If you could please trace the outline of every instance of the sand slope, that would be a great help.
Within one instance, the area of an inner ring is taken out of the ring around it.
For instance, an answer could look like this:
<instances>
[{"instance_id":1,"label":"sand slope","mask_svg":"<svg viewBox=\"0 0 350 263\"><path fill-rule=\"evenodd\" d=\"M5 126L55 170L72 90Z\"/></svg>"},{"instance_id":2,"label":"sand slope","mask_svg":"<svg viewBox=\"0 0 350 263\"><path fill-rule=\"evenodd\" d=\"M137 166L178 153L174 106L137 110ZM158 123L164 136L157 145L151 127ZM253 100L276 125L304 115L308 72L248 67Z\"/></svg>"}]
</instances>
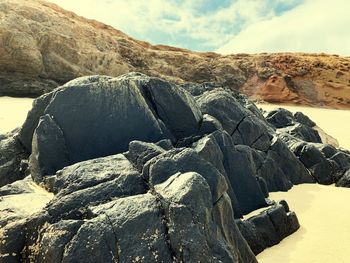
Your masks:
<instances>
[{"instance_id":1,"label":"sand slope","mask_svg":"<svg viewBox=\"0 0 350 263\"><path fill-rule=\"evenodd\" d=\"M324 186L316 184L304 184L302 185L294 186L289 192L285 193L279 192L270 194L271 198L276 200L283 199L287 200L292 210L295 211L300 221L301 227L297 232L283 240L280 244L271 248L267 249L257 256L259 262L266 263L292 262L295 263L328 263L333 262L337 263L350 262L350 206L347 204L350 197L350 189L331 186Z\"/></svg>"},{"instance_id":2,"label":"sand slope","mask_svg":"<svg viewBox=\"0 0 350 263\"><path fill-rule=\"evenodd\" d=\"M31 108L32 103L33 99L27 98L18 98L4 97L0 97L0 134L8 132L22 125L27 115L27 113Z\"/></svg>"}]
</instances>

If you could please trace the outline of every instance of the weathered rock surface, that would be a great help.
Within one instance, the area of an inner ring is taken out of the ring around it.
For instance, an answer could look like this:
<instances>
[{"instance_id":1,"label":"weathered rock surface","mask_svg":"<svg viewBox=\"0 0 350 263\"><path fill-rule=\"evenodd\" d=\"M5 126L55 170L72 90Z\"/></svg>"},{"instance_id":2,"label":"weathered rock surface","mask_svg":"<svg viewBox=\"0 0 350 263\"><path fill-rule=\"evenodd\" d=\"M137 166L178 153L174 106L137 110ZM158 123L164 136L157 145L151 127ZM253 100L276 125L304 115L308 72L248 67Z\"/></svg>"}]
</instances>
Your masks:
<instances>
[{"instance_id":1,"label":"weathered rock surface","mask_svg":"<svg viewBox=\"0 0 350 263\"><path fill-rule=\"evenodd\" d=\"M134 71L138 71L148 75L180 83L186 82L209 83L205 86L220 85L239 90L252 98L271 102L325 106L336 108L350 108L350 90L349 85L350 73L350 58L333 55L292 53L247 55L249 54L220 55L212 52L201 53L173 47L151 44L136 40L109 26L93 20L89 20L62 9L54 4L43 1L29 0L2 0L0 7L0 85L0 95L27 96L37 96L49 91L62 84L77 77L97 74L117 76Z\"/></svg>"},{"instance_id":2,"label":"weathered rock surface","mask_svg":"<svg viewBox=\"0 0 350 263\"><path fill-rule=\"evenodd\" d=\"M344 173L350 162L348 152L328 145L308 141L306 134L285 133L286 128L296 125L303 125L314 131L312 121L303 116L293 116L289 112L280 110L265 117L255 106L240 94L216 85L198 84L178 85L138 73L130 73L116 78L104 76L92 76L75 79L36 100L22 128L14 134L8 134L0 139L1 170L0 178L5 186L0 188L0 262L34 261L41 262L257 262L254 255L275 244L298 229L299 225L296 215L290 211L286 202L275 203L267 199L270 191L286 191L295 184L317 182L327 184L337 181L346 186L349 173ZM265 212L244 221L242 216L271 205ZM35 209L18 206L24 200L38 204ZM31 176L23 179L30 172Z\"/></svg>"},{"instance_id":3,"label":"weathered rock surface","mask_svg":"<svg viewBox=\"0 0 350 263\"><path fill-rule=\"evenodd\" d=\"M350 188L350 169L346 171L338 181L336 184L336 186L345 187Z\"/></svg>"},{"instance_id":4,"label":"weathered rock surface","mask_svg":"<svg viewBox=\"0 0 350 263\"><path fill-rule=\"evenodd\" d=\"M282 203L276 204L270 208L244 221L238 221L238 226L243 236L247 241L250 247L255 254L258 254L266 248L277 244L284 238L298 230L300 226L297 218L294 212L289 211L289 207L284 205L285 201Z\"/></svg>"},{"instance_id":5,"label":"weathered rock surface","mask_svg":"<svg viewBox=\"0 0 350 263\"><path fill-rule=\"evenodd\" d=\"M25 174L24 172L24 168L21 164L21 161L28 158L29 153L27 151L23 146L18 138L18 132L14 133L9 133L5 135L0 141L0 187L18 180L23 178Z\"/></svg>"},{"instance_id":6,"label":"weathered rock surface","mask_svg":"<svg viewBox=\"0 0 350 263\"><path fill-rule=\"evenodd\" d=\"M295 155L309 171L316 182L323 184L330 184L334 183L338 186L342 186L342 183L337 183L345 174L345 172L350 166L350 154L334 147L333 145L323 144L320 135L320 131L316 124L306 116L298 112L294 115L290 112L288 110L279 108L270 112L266 112L265 115L267 120L272 126L276 128L276 133L279 138L284 141ZM282 167L288 167L288 164L287 164Z\"/></svg>"}]
</instances>

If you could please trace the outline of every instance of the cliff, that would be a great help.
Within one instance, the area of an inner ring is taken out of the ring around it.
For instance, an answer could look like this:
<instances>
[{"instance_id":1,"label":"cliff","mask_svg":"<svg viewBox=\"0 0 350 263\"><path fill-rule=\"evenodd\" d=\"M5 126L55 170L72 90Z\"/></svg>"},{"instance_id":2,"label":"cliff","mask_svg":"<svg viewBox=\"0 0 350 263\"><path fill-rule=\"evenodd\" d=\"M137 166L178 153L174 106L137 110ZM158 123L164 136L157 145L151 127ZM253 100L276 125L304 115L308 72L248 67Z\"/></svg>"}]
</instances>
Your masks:
<instances>
[{"instance_id":1,"label":"cliff","mask_svg":"<svg viewBox=\"0 0 350 263\"><path fill-rule=\"evenodd\" d=\"M50 91L60 85L79 76L99 74L117 76L134 71L161 78L177 83L192 82L214 82L232 89L238 89L253 99L277 103L297 104L338 108L350 108L350 58L335 55L291 53L267 54L242 54L222 55L211 52L201 53L173 47L151 44L131 38L120 31L102 23L84 18L48 2L32 0L25 1L17 0L3 0L0 4L0 95L23 96L35 97Z\"/></svg>"}]
</instances>

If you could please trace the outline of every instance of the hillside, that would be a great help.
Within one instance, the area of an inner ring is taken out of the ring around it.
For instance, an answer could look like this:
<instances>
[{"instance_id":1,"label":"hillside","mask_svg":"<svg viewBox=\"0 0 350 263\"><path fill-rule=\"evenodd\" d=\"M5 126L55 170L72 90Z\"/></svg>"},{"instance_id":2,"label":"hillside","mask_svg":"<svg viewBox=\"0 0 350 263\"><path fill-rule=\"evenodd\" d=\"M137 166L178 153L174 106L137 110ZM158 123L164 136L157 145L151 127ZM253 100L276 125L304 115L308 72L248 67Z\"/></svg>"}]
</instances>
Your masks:
<instances>
[{"instance_id":1,"label":"hillside","mask_svg":"<svg viewBox=\"0 0 350 263\"><path fill-rule=\"evenodd\" d=\"M98 74L116 76L133 71L137 71L178 83L189 82L215 82L241 91L254 99L277 103L308 105L350 109L350 58L335 55L290 53L272 54L237 54L224 56L214 53L201 53L167 46L155 45L133 39L120 31L97 21L85 19L48 2L31 0L1 0L0 5L0 95L23 96L36 97L74 78L85 75Z\"/></svg>"}]
</instances>

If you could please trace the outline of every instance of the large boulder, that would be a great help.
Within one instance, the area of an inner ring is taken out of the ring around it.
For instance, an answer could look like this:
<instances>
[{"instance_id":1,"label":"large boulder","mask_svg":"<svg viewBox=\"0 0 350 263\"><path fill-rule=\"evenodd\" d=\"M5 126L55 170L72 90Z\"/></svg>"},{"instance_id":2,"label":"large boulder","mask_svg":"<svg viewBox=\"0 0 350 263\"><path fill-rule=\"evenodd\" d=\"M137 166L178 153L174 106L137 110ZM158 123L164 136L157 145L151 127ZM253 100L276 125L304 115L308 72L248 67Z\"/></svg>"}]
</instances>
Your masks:
<instances>
[{"instance_id":1,"label":"large boulder","mask_svg":"<svg viewBox=\"0 0 350 263\"><path fill-rule=\"evenodd\" d=\"M136 73L132 73L116 78L104 76L97 76L85 77L74 80L55 90L49 95L45 95L36 101L20 133L21 140L27 149L32 149L30 167L33 178L40 181L43 176L50 175L67 165L81 161L127 151L129 142L133 140L140 140L148 142L156 142L166 138L175 141L193 136L199 131L202 120L202 115L192 96L186 91L177 86L161 80ZM172 106L168 106L169 102Z\"/></svg>"}]
</instances>

